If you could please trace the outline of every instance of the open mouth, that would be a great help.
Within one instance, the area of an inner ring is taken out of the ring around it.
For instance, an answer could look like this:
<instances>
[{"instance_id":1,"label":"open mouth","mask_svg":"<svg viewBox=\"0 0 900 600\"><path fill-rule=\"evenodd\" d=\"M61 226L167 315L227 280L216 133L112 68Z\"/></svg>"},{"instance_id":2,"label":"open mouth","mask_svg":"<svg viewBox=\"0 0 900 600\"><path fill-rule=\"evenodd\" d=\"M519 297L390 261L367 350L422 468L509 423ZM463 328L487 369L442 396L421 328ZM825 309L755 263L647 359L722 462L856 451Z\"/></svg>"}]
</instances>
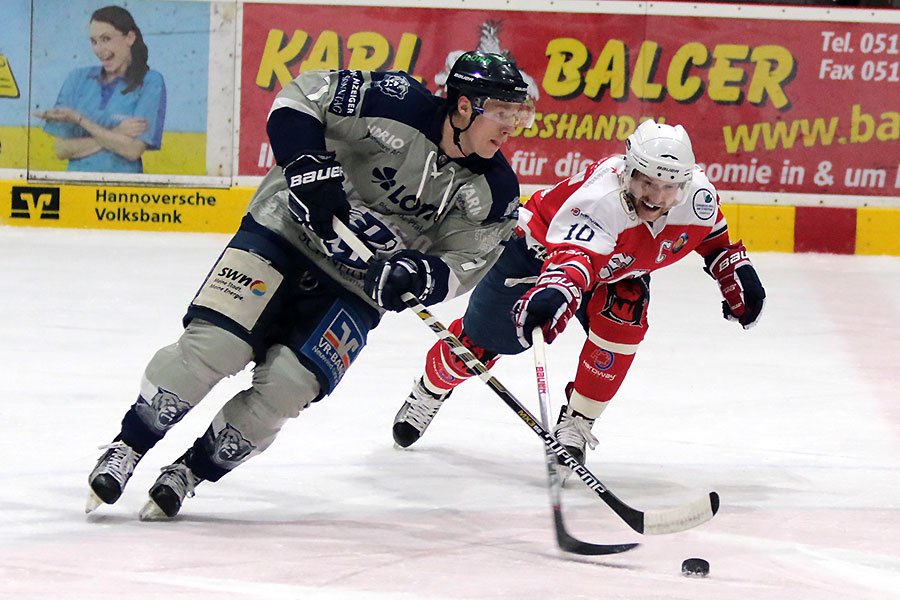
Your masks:
<instances>
[{"instance_id":1,"label":"open mouth","mask_svg":"<svg viewBox=\"0 0 900 600\"><path fill-rule=\"evenodd\" d=\"M645 200L641 200L641 204L648 210L652 212L658 210L662 208L661 206L655 205Z\"/></svg>"}]
</instances>

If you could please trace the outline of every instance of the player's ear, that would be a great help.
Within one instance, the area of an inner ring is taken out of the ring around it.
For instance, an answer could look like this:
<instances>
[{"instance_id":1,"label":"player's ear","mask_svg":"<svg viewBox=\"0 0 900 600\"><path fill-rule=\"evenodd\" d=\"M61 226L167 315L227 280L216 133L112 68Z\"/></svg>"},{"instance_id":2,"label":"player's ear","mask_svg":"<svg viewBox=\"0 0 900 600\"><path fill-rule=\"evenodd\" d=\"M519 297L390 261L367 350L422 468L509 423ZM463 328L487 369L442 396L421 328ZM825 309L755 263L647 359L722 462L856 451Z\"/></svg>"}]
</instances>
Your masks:
<instances>
[{"instance_id":1,"label":"player's ear","mask_svg":"<svg viewBox=\"0 0 900 600\"><path fill-rule=\"evenodd\" d=\"M472 108L472 104L468 97L461 95L457 101L457 112L461 115L465 117L471 116Z\"/></svg>"}]
</instances>

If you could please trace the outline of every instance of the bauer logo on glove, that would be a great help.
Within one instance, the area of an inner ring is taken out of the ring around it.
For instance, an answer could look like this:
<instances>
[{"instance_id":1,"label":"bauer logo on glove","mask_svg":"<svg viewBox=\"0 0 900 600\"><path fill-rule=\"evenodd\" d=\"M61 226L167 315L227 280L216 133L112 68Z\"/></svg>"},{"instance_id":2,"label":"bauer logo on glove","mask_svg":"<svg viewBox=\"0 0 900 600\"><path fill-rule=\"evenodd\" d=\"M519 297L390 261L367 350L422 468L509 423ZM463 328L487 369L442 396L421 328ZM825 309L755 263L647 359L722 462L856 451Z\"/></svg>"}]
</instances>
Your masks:
<instances>
[{"instance_id":1,"label":"bauer logo on glove","mask_svg":"<svg viewBox=\"0 0 900 600\"><path fill-rule=\"evenodd\" d=\"M704 258L707 265L705 269L717 282L724 300L722 303L723 315L726 319L738 322L747 330L758 322L765 303L765 291L741 241L737 241Z\"/></svg>"},{"instance_id":2,"label":"bauer logo on glove","mask_svg":"<svg viewBox=\"0 0 900 600\"><path fill-rule=\"evenodd\" d=\"M737 267L741 261L747 261L747 264L750 264L745 248L741 245L740 249L732 253L726 251L719 255L723 259L713 268L718 271L722 271L730 267L738 268ZM742 242L738 242L739 245Z\"/></svg>"},{"instance_id":3,"label":"bauer logo on glove","mask_svg":"<svg viewBox=\"0 0 900 600\"><path fill-rule=\"evenodd\" d=\"M318 181L322 181L330 179L339 179L343 180L343 168L339 165L294 175L290 178L289 187L293 187Z\"/></svg>"},{"instance_id":4,"label":"bauer logo on glove","mask_svg":"<svg viewBox=\"0 0 900 600\"><path fill-rule=\"evenodd\" d=\"M330 240L337 237L332 227L332 218L335 217L344 223L348 223L350 206L342 185L344 178L342 166L337 162L334 152L319 151L300 155L286 165L283 170L290 192L288 207L293 218L307 226L323 240Z\"/></svg>"}]
</instances>

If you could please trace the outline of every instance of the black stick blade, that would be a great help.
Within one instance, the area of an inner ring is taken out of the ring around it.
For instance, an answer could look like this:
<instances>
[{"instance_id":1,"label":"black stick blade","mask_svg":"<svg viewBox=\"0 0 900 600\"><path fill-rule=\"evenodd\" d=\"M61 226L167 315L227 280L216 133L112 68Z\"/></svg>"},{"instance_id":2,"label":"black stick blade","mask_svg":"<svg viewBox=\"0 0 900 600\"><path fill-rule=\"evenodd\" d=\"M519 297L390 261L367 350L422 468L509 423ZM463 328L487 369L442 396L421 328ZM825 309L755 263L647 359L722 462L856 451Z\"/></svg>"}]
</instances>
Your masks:
<instances>
[{"instance_id":1,"label":"black stick blade","mask_svg":"<svg viewBox=\"0 0 900 600\"><path fill-rule=\"evenodd\" d=\"M611 544L595 544L579 540L570 535L566 530L563 521L560 510L554 510L554 518L557 536L557 540L559 548L564 551L569 553L583 555L606 555L622 553L638 547L639 543Z\"/></svg>"}]
</instances>

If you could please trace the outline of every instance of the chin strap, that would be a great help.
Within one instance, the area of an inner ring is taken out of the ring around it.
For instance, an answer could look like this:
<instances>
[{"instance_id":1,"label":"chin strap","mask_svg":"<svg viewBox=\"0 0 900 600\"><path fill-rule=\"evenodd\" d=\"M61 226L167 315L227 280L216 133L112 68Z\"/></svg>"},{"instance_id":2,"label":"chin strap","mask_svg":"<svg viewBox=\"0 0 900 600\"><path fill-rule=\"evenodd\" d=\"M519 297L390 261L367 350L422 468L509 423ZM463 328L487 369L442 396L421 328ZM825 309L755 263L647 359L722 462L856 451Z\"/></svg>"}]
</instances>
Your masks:
<instances>
[{"instance_id":1,"label":"chin strap","mask_svg":"<svg viewBox=\"0 0 900 600\"><path fill-rule=\"evenodd\" d=\"M453 124L452 115L450 117L450 124L453 131L453 139L454 143L463 155L463 157L467 157L468 155L462 148L460 144L460 137L461 133L467 131L472 125L477 115L473 110L468 124L465 128L461 129L457 127Z\"/></svg>"}]
</instances>

